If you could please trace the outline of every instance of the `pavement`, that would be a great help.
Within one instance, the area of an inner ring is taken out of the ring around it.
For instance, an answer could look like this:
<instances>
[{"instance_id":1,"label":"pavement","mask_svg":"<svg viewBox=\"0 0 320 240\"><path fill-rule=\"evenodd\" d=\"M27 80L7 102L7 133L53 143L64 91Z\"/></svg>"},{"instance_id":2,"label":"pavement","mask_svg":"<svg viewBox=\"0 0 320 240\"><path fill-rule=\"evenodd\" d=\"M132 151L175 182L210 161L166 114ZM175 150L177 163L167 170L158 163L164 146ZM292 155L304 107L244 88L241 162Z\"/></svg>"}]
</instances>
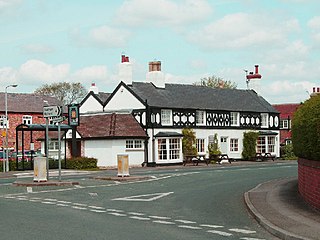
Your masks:
<instances>
[{"instance_id":1,"label":"pavement","mask_svg":"<svg viewBox=\"0 0 320 240\"><path fill-rule=\"evenodd\" d=\"M298 182L297 178L283 179L266 182L258 185L258 186L244 194L245 202L249 210L254 217L261 225L278 238L288 240L309 240L311 239L316 240L320 239L320 213L306 204L298 193Z\"/></svg>"}]
</instances>

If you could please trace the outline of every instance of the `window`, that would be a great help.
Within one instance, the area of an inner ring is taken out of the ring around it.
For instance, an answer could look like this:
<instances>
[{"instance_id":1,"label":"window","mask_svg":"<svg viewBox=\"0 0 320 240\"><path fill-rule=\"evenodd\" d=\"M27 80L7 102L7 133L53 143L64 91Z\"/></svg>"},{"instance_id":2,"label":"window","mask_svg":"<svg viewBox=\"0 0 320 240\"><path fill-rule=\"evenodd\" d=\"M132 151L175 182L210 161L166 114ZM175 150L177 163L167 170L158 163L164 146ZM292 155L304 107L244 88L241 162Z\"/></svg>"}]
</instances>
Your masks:
<instances>
[{"instance_id":1,"label":"window","mask_svg":"<svg viewBox=\"0 0 320 240\"><path fill-rule=\"evenodd\" d=\"M237 112L232 112L230 113L231 121L231 126L239 126L239 113Z\"/></svg>"},{"instance_id":2,"label":"window","mask_svg":"<svg viewBox=\"0 0 320 240\"><path fill-rule=\"evenodd\" d=\"M196 111L196 124L199 125L204 125L206 124L205 119L205 111Z\"/></svg>"},{"instance_id":3,"label":"window","mask_svg":"<svg viewBox=\"0 0 320 240\"><path fill-rule=\"evenodd\" d=\"M168 110L164 109L162 110L161 111L161 121L162 125L172 125L172 110Z\"/></svg>"},{"instance_id":4,"label":"window","mask_svg":"<svg viewBox=\"0 0 320 240\"><path fill-rule=\"evenodd\" d=\"M280 123L280 129L288 129L289 127L289 122L286 118L286 120L281 120Z\"/></svg>"},{"instance_id":5,"label":"window","mask_svg":"<svg viewBox=\"0 0 320 240\"><path fill-rule=\"evenodd\" d=\"M231 138L230 141L230 151L233 152L237 152L239 151L238 140L239 139L235 139Z\"/></svg>"},{"instance_id":6,"label":"window","mask_svg":"<svg viewBox=\"0 0 320 240\"><path fill-rule=\"evenodd\" d=\"M0 128L5 128L5 125L6 121L5 120L5 116L3 115L1 116L0 117Z\"/></svg>"},{"instance_id":7,"label":"window","mask_svg":"<svg viewBox=\"0 0 320 240\"><path fill-rule=\"evenodd\" d=\"M28 125L32 124L32 116L26 115L25 114L22 118L22 123Z\"/></svg>"},{"instance_id":8,"label":"window","mask_svg":"<svg viewBox=\"0 0 320 240\"><path fill-rule=\"evenodd\" d=\"M205 139L196 139L196 144L197 152L200 153L204 153L205 151Z\"/></svg>"},{"instance_id":9,"label":"window","mask_svg":"<svg viewBox=\"0 0 320 240\"><path fill-rule=\"evenodd\" d=\"M158 156L159 160L166 160L167 158L167 152L166 139L158 139Z\"/></svg>"},{"instance_id":10,"label":"window","mask_svg":"<svg viewBox=\"0 0 320 240\"><path fill-rule=\"evenodd\" d=\"M158 159L161 160L169 160L180 159L180 152L181 148L180 143L181 140L178 138L170 138L168 139L158 139Z\"/></svg>"},{"instance_id":11,"label":"window","mask_svg":"<svg viewBox=\"0 0 320 240\"><path fill-rule=\"evenodd\" d=\"M269 127L268 114L264 113L262 113L261 116L261 127L264 128L268 128Z\"/></svg>"},{"instance_id":12,"label":"window","mask_svg":"<svg viewBox=\"0 0 320 240\"><path fill-rule=\"evenodd\" d=\"M143 148L142 145L142 140L126 140L126 149L129 150L141 150Z\"/></svg>"},{"instance_id":13,"label":"window","mask_svg":"<svg viewBox=\"0 0 320 240\"><path fill-rule=\"evenodd\" d=\"M275 152L275 137L273 136L269 136L267 137L268 141L268 152L273 153Z\"/></svg>"},{"instance_id":14,"label":"window","mask_svg":"<svg viewBox=\"0 0 320 240\"><path fill-rule=\"evenodd\" d=\"M169 139L169 154L170 159L179 159L180 155L180 139Z\"/></svg>"},{"instance_id":15,"label":"window","mask_svg":"<svg viewBox=\"0 0 320 240\"><path fill-rule=\"evenodd\" d=\"M59 150L59 145L58 141L50 141L48 147L49 150Z\"/></svg>"},{"instance_id":16,"label":"window","mask_svg":"<svg viewBox=\"0 0 320 240\"><path fill-rule=\"evenodd\" d=\"M265 138L264 136L260 136L259 138L258 136L257 145L257 152L260 153L265 153L266 151L266 143Z\"/></svg>"}]
</instances>

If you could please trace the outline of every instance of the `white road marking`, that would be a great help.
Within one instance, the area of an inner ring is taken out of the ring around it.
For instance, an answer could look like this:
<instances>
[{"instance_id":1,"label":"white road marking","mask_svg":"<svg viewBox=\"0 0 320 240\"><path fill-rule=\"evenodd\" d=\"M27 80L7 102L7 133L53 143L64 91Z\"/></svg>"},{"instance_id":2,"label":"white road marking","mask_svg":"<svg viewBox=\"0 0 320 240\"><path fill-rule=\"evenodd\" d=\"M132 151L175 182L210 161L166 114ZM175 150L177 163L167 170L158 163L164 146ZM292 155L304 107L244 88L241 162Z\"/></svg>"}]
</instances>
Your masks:
<instances>
[{"instance_id":1,"label":"white road marking","mask_svg":"<svg viewBox=\"0 0 320 240\"><path fill-rule=\"evenodd\" d=\"M46 198L48 199L44 199L44 201L55 201L56 203L57 199Z\"/></svg>"},{"instance_id":2,"label":"white road marking","mask_svg":"<svg viewBox=\"0 0 320 240\"><path fill-rule=\"evenodd\" d=\"M107 213L111 215L124 217L128 215L120 213L114 212L109 212L111 213Z\"/></svg>"},{"instance_id":3,"label":"white road marking","mask_svg":"<svg viewBox=\"0 0 320 240\"><path fill-rule=\"evenodd\" d=\"M58 203L67 204L71 204L71 202L67 201L57 201Z\"/></svg>"},{"instance_id":4,"label":"white road marking","mask_svg":"<svg viewBox=\"0 0 320 240\"><path fill-rule=\"evenodd\" d=\"M187 220L181 220L179 219L174 221L179 222L187 224L196 224L196 222Z\"/></svg>"},{"instance_id":5,"label":"white road marking","mask_svg":"<svg viewBox=\"0 0 320 240\"><path fill-rule=\"evenodd\" d=\"M72 208L82 210L87 210L87 208L76 206L71 206Z\"/></svg>"},{"instance_id":6,"label":"white road marking","mask_svg":"<svg viewBox=\"0 0 320 240\"><path fill-rule=\"evenodd\" d=\"M158 219L167 220L172 219L170 217L156 216L148 216L151 218Z\"/></svg>"},{"instance_id":7,"label":"white road marking","mask_svg":"<svg viewBox=\"0 0 320 240\"><path fill-rule=\"evenodd\" d=\"M46 204L52 205L57 204L55 202L43 201L41 201L41 203Z\"/></svg>"},{"instance_id":8,"label":"white road marking","mask_svg":"<svg viewBox=\"0 0 320 240\"><path fill-rule=\"evenodd\" d=\"M113 200L116 201L137 201L148 202L153 201L166 196L170 195L171 194L175 192L168 192L166 193L156 193L140 195L126 197L120 198L111 199Z\"/></svg>"},{"instance_id":9,"label":"white road marking","mask_svg":"<svg viewBox=\"0 0 320 240\"><path fill-rule=\"evenodd\" d=\"M89 206L89 208L97 209L100 210L98 209L103 210L106 209L104 207L94 206Z\"/></svg>"},{"instance_id":10,"label":"white road marking","mask_svg":"<svg viewBox=\"0 0 320 240\"><path fill-rule=\"evenodd\" d=\"M200 230L203 228L199 227L186 225L180 225L177 227L182 228L196 230Z\"/></svg>"},{"instance_id":11,"label":"white road marking","mask_svg":"<svg viewBox=\"0 0 320 240\"><path fill-rule=\"evenodd\" d=\"M146 217L132 216L128 218L144 221L147 221L151 219L147 217Z\"/></svg>"},{"instance_id":12,"label":"white road marking","mask_svg":"<svg viewBox=\"0 0 320 240\"><path fill-rule=\"evenodd\" d=\"M67 207L71 206L70 205L60 203L55 205L57 205L58 206Z\"/></svg>"},{"instance_id":13,"label":"white road marking","mask_svg":"<svg viewBox=\"0 0 320 240\"><path fill-rule=\"evenodd\" d=\"M108 211L104 210L92 209L91 209L90 210L90 211L98 213L104 213Z\"/></svg>"},{"instance_id":14,"label":"white road marking","mask_svg":"<svg viewBox=\"0 0 320 240\"><path fill-rule=\"evenodd\" d=\"M222 228L225 226L217 225L212 225L204 224L199 225L203 227L214 228Z\"/></svg>"},{"instance_id":15,"label":"white road marking","mask_svg":"<svg viewBox=\"0 0 320 240\"><path fill-rule=\"evenodd\" d=\"M87 204L77 203L73 203L73 205L78 206L84 206L82 207L87 206Z\"/></svg>"},{"instance_id":16,"label":"white road marking","mask_svg":"<svg viewBox=\"0 0 320 240\"><path fill-rule=\"evenodd\" d=\"M142 213L130 212L128 214L137 216L141 216L146 215Z\"/></svg>"},{"instance_id":17,"label":"white road marking","mask_svg":"<svg viewBox=\"0 0 320 240\"><path fill-rule=\"evenodd\" d=\"M123 210L113 209L108 209L106 210L112 212L116 212L120 213L125 212Z\"/></svg>"},{"instance_id":18,"label":"white road marking","mask_svg":"<svg viewBox=\"0 0 320 240\"><path fill-rule=\"evenodd\" d=\"M251 234L256 233L256 231L246 230L248 229L244 229L232 228L234 229L229 229L229 231L240 233L247 234Z\"/></svg>"},{"instance_id":19,"label":"white road marking","mask_svg":"<svg viewBox=\"0 0 320 240\"><path fill-rule=\"evenodd\" d=\"M221 231L213 230L208 230L207 232L220 235L223 236L232 236L233 234Z\"/></svg>"},{"instance_id":20,"label":"white road marking","mask_svg":"<svg viewBox=\"0 0 320 240\"><path fill-rule=\"evenodd\" d=\"M170 225L174 225L176 223L172 222L159 220L156 220L152 222L162 224Z\"/></svg>"}]
</instances>

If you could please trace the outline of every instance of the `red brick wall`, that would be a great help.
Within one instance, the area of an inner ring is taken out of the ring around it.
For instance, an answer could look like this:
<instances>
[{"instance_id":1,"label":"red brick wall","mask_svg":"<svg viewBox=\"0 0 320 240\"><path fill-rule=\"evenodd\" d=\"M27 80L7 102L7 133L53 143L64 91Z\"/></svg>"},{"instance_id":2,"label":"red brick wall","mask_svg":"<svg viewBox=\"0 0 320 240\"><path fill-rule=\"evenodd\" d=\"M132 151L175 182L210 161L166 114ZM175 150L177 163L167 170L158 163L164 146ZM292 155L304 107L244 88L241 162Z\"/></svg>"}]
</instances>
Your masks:
<instances>
[{"instance_id":1,"label":"red brick wall","mask_svg":"<svg viewBox=\"0 0 320 240\"><path fill-rule=\"evenodd\" d=\"M304 200L312 206L319 210L320 210L320 161L314 161L303 159L299 159L298 164L298 179L299 191Z\"/></svg>"},{"instance_id":2,"label":"red brick wall","mask_svg":"<svg viewBox=\"0 0 320 240\"><path fill-rule=\"evenodd\" d=\"M16 149L16 127L21 124L22 124L22 119L24 115L27 115L32 116L32 123L35 124L43 124L45 123L45 119L43 118L42 113L40 114L33 114L9 113L8 116L9 121L8 134L8 147ZM34 143L34 149L36 150L40 148L41 148L41 143L36 139L40 138L44 138L45 136L45 132L36 132L36 131L32 133L32 140ZM30 150L31 135L29 131L25 131L24 134L24 149L26 150ZM5 147L5 137L2 137L2 133L1 135L0 142L0 147ZM19 136L19 150L23 149L22 148L22 134L20 131ZM5 128L1 129L0 130L1 132L5 132Z\"/></svg>"}]
</instances>

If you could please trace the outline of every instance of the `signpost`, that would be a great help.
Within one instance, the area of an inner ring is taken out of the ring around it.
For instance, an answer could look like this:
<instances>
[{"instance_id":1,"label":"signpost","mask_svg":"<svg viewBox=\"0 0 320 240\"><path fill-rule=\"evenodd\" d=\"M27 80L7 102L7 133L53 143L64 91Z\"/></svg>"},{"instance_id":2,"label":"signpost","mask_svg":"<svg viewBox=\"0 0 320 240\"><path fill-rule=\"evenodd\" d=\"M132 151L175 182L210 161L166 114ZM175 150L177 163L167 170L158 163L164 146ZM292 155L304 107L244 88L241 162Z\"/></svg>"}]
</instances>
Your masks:
<instances>
[{"instance_id":1,"label":"signpost","mask_svg":"<svg viewBox=\"0 0 320 240\"><path fill-rule=\"evenodd\" d=\"M47 175L47 180L49 180L49 168L48 147L49 143L48 138L48 127L49 119L54 122L57 123L58 123L58 144L59 148L58 152L59 170L59 181L61 181L61 141L60 137L61 129L61 123L64 119L63 115L62 117L63 109L62 111L62 106L44 106L43 111L43 115L45 119L46 117L46 155Z\"/></svg>"}]
</instances>

